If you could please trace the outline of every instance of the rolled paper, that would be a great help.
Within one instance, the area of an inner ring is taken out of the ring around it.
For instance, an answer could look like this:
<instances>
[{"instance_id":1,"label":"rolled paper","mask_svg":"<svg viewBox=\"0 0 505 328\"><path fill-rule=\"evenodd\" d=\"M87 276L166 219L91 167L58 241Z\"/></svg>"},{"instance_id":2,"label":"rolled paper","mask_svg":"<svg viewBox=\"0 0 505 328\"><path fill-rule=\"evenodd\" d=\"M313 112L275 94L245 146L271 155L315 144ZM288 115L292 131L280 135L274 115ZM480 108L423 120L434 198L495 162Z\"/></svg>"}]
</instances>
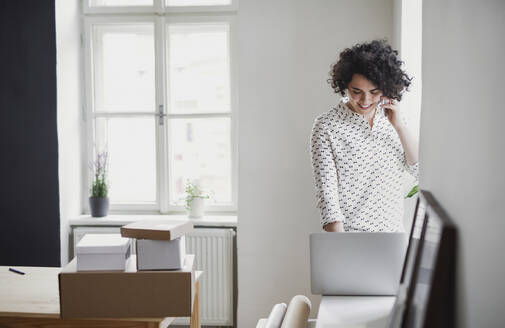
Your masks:
<instances>
[{"instance_id":1,"label":"rolled paper","mask_svg":"<svg viewBox=\"0 0 505 328\"><path fill-rule=\"evenodd\" d=\"M287 309L287 305L284 303L281 303L274 305L268 318L266 323L265 328L280 328L284 318Z\"/></svg>"},{"instance_id":2,"label":"rolled paper","mask_svg":"<svg viewBox=\"0 0 505 328\"><path fill-rule=\"evenodd\" d=\"M282 323L281 328L306 328L311 308L311 303L309 299L305 296L301 295L297 295L291 299Z\"/></svg>"}]
</instances>

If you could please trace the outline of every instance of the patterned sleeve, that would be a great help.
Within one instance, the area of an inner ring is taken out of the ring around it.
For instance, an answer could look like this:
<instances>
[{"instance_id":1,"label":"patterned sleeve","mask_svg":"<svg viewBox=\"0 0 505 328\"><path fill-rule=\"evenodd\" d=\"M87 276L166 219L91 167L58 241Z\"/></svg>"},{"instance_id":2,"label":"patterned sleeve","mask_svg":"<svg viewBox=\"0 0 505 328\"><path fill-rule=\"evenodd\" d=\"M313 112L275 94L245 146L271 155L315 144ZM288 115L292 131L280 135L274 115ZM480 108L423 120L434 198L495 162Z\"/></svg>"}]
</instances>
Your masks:
<instances>
[{"instance_id":1,"label":"patterned sleeve","mask_svg":"<svg viewBox=\"0 0 505 328\"><path fill-rule=\"evenodd\" d=\"M345 218L340 209L338 194L338 186L336 165L333 152L330 141L329 131L320 119L316 119L313 126L311 137L311 157L316 189L316 196L317 206L320 211L322 226L334 222L339 221L344 222Z\"/></svg>"},{"instance_id":2,"label":"patterned sleeve","mask_svg":"<svg viewBox=\"0 0 505 328\"><path fill-rule=\"evenodd\" d=\"M416 163L411 165L409 164L408 163L405 157L404 158L404 164L406 171L412 175L416 180L417 181L419 181L419 162Z\"/></svg>"}]
</instances>

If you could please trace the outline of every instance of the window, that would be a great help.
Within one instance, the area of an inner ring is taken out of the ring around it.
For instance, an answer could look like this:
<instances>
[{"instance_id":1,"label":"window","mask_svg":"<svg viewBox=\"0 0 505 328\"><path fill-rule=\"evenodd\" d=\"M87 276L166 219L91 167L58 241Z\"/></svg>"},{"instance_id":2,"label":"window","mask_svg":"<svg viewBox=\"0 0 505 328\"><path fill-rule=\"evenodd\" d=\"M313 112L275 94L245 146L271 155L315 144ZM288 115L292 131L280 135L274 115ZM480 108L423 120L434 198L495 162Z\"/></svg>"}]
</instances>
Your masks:
<instances>
[{"instance_id":1,"label":"window","mask_svg":"<svg viewBox=\"0 0 505 328\"><path fill-rule=\"evenodd\" d=\"M107 150L109 154L109 172L111 212L178 212L184 209L184 188L187 180L198 180L202 187L213 195L207 207L209 212L236 211L237 176L236 109L236 82L234 64L234 37L236 1L226 0L84 0L84 56L85 60L88 161L99 151Z\"/></svg>"}]
</instances>

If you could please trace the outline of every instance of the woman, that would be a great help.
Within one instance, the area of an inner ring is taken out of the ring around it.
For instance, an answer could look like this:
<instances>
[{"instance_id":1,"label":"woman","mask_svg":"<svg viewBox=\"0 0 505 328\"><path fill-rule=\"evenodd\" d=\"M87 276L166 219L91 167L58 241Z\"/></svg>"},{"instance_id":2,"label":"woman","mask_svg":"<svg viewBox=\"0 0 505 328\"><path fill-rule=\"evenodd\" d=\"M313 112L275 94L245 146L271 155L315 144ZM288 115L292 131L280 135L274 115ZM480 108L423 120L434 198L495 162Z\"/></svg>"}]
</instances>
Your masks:
<instances>
[{"instance_id":1,"label":"woman","mask_svg":"<svg viewBox=\"0 0 505 328\"><path fill-rule=\"evenodd\" d=\"M368 43L358 44L341 52L338 62L332 68L329 81L333 89L344 97L338 106L316 118L312 131L311 142L312 163L316 185L317 206L320 210L322 227L327 231L383 231L387 232L404 231L403 222L403 208L402 179L405 169L418 179L418 154L417 143L402 116L399 103L403 91L407 90L411 80L401 68L402 62L398 59L397 54L384 40L376 40Z\"/></svg>"}]
</instances>

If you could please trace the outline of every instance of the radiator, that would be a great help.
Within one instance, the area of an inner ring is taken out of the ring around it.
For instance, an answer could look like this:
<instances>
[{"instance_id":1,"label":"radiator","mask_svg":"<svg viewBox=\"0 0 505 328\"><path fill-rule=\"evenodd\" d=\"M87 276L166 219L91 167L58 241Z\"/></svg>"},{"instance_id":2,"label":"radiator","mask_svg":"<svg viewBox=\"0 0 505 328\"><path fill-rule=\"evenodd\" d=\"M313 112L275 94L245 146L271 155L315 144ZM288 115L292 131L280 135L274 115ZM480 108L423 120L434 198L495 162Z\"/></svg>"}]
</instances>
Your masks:
<instances>
[{"instance_id":1,"label":"radiator","mask_svg":"<svg viewBox=\"0 0 505 328\"><path fill-rule=\"evenodd\" d=\"M200 283L201 325L224 326L233 326L233 241L234 231L231 229L196 229L186 236L186 253L195 254L195 269L204 271ZM174 324L189 324L189 318L179 318L175 320Z\"/></svg>"},{"instance_id":2,"label":"radiator","mask_svg":"<svg viewBox=\"0 0 505 328\"><path fill-rule=\"evenodd\" d=\"M192 233L186 235L186 252L189 254L195 254L195 269L204 271L200 281L200 320L202 325L221 326L233 326L233 243L234 231L231 229L196 228ZM73 229L74 245L74 249L77 242L87 233L119 233L119 227L79 227ZM177 318L174 323L180 325L189 325L189 318Z\"/></svg>"}]
</instances>

